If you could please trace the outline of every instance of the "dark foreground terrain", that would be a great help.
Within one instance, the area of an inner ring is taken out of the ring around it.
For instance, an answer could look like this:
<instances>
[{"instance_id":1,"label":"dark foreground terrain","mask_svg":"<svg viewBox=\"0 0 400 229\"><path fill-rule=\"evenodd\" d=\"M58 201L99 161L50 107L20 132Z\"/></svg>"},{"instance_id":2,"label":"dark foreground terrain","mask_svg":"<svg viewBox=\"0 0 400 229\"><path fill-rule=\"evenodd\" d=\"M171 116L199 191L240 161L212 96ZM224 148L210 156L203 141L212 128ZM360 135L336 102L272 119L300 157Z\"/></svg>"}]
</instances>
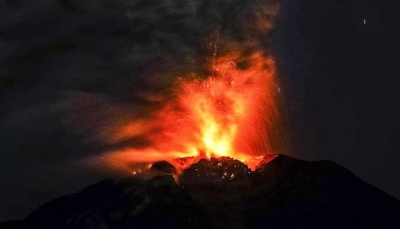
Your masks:
<instances>
[{"instance_id":1,"label":"dark foreground terrain","mask_svg":"<svg viewBox=\"0 0 400 229\"><path fill-rule=\"evenodd\" d=\"M11 221L0 223L1 228L79 229L136 228L362 228L383 227L400 228L400 202L376 188L364 182L342 167L330 161L311 162L298 160L284 155L278 155L270 161L271 156L266 156L253 173L242 163L231 158L203 159L184 171L177 182L168 172L176 172L172 165L162 162L154 164L152 169L167 173L148 180L137 177L132 177L120 180L104 180L79 192L56 199L45 204L34 211L22 221Z\"/></svg>"}]
</instances>

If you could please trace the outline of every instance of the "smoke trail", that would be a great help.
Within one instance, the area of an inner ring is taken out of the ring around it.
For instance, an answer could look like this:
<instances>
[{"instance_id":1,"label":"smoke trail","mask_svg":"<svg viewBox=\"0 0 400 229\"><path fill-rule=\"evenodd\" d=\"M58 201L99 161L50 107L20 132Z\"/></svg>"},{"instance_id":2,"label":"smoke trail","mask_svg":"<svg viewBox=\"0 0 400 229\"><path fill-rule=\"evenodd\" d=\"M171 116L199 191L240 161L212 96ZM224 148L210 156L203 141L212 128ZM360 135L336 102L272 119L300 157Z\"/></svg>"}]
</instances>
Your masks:
<instances>
[{"instance_id":1,"label":"smoke trail","mask_svg":"<svg viewBox=\"0 0 400 229\"><path fill-rule=\"evenodd\" d=\"M33 155L37 152L48 158L66 158L83 157L129 146L142 148L152 143L146 137L146 133L157 131L139 125L141 120L151 119L173 95L172 91L178 77L204 78L212 74L213 68L219 56L225 56L240 47L240 55L249 56L256 51L266 51L267 36L278 10L278 3L270 1L226 0L216 1L174 0L152 1L145 0L125 1L106 0L81 2L73 0L53 1L42 0L40 4L27 1L3 3L2 14L11 18L1 22L3 34L1 42L3 51L1 55L2 105L4 111L0 119L5 127L1 133L5 140L3 145L8 151L23 155ZM126 126L127 132L134 133L132 138L118 138L122 126ZM134 126L129 126L132 120L139 120Z\"/></svg>"}]
</instances>

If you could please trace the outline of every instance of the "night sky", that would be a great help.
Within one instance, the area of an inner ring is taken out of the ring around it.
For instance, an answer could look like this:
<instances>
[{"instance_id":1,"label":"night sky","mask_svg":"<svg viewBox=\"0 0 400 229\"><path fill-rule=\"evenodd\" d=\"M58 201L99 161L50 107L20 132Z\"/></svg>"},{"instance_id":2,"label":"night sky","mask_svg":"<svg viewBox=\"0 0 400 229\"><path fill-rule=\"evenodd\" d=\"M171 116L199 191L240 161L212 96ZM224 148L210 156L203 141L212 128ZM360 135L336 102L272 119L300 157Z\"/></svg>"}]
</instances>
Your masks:
<instances>
[{"instance_id":1,"label":"night sky","mask_svg":"<svg viewBox=\"0 0 400 229\"><path fill-rule=\"evenodd\" d=\"M309 160L329 159L342 165L365 180L400 200L400 44L398 12L399 6L395 1L345 0L281 0L281 12L270 35L258 34L256 26L245 37L239 20L258 10L244 0L205 1L185 0L142 1L90 0L39 0L34 2L23 0L5 0L0 3L0 176L0 221L24 217L44 202L81 189L107 176L101 169L89 169L78 163L81 159L98 154L106 149L122 147L127 144L146 145L141 138L110 145L103 142L114 131L110 125L121 120L149 115L168 98L176 73L199 72L200 78L212 50L202 43L213 40L212 34L222 36L221 52L238 43L257 45L272 54L276 60L283 98L282 119L286 128L287 152L280 152L297 158ZM260 8L272 3L268 1L254 1ZM163 99L147 100L154 92ZM201 16L192 16L197 9Z\"/></svg>"}]
</instances>

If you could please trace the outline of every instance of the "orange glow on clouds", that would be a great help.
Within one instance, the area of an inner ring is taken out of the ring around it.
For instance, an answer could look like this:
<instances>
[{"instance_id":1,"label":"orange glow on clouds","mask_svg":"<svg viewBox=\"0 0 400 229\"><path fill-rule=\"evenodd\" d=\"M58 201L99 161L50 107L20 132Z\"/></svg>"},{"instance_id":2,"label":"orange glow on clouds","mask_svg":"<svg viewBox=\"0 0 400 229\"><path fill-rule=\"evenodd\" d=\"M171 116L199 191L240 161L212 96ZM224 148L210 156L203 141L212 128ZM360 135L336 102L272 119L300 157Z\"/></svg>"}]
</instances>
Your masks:
<instances>
[{"instance_id":1,"label":"orange glow on clouds","mask_svg":"<svg viewBox=\"0 0 400 229\"><path fill-rule=\"evenodd\" d=\"M172 161L177 158L184 157L193 157L198 158L227 156L249 163L259 156L274 153L271 144L274 132L273 124L277 116L276 100L277 88L275 81L275 67L273 59L258 52L244 58L238 53L218 59L214 65L214 73L206 79L182 80L177 85L175 99L166 104L155 116L145 120L135 120L119 128L118 134L111 137L112 141L118 141L135 137L142 137L149 141L150 145L141 148L131 147L105 154L102 159L112 167L121 169L128 168L130 163L141 162L152 162L160 160L167 160Z\"/></svg>"}]
</instances>

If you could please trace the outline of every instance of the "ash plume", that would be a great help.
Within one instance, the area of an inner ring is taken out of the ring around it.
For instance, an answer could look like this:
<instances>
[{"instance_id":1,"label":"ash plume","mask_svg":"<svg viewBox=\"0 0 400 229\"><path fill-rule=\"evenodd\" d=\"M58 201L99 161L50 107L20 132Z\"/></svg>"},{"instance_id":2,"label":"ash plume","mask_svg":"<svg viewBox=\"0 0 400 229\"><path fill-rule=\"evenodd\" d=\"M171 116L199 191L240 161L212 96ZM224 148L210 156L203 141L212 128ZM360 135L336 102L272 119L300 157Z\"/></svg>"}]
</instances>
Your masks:
<instances>
[{"instance_id":1,"label":"ash plume","mask_svg":"<svg viewBox=\"0 0 400 229\"><path fill-rule=\"evenodd\" d=\"M153 111L159 109L165 101L170 100L171 88L176 82L177 77L204 77L209 75L215 55L222 55L240 47L244 56L250 54L255 50L265 50L266 36L272 25L272 20L277 12L277 4L270 1L231 0L227 1L195 1L191 0L137 1L47 1L43 0L35 3L29 1L3 2L2 13L8 20L2 20L2 50L1 55L2 103L3 111L1 119L6 127L1 135L8 135L6 145L9 150L24 154L32 154L32 147L42 154L52 158L83 156L101 151L103 147L115 147L126 144L146 145L146 139L134 138L110 145L107 139L115 133L115 126L122 125L125 120L151 117Z\"/></svg>"}]
</instances>

